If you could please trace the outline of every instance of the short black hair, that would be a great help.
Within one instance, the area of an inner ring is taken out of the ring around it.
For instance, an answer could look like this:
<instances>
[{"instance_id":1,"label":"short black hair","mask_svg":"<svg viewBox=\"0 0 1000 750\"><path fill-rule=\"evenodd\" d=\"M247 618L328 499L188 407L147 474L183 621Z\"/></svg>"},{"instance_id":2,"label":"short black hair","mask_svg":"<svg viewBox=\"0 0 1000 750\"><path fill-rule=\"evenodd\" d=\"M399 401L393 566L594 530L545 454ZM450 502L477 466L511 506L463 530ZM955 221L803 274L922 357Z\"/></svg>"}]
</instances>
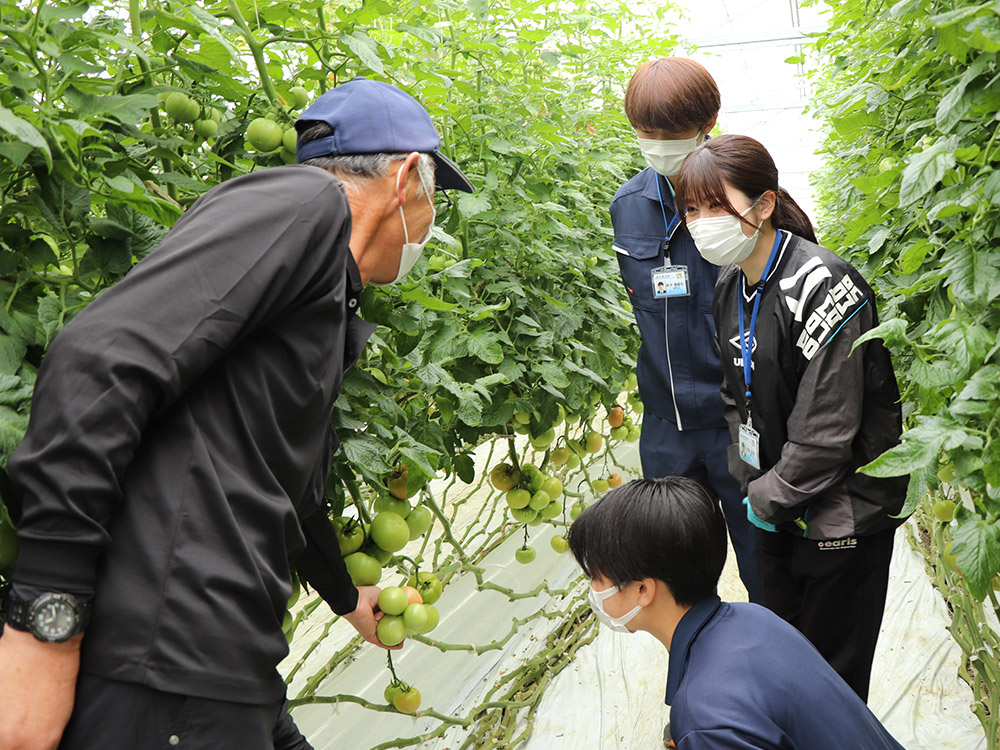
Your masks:
<instances>
[{"instance_id":1,"label":"short black hair","mask_svg":"<svg viewBox=\"0 0 1000 750\"><path fill-rule=\"evenodd\" d=\"M597 502L585 510L570 527L568 538L571 550L588 578L606 577L619 587L644 578L654 578L666 583L678 605L689 606L715 593L727 554L727 534L725 521L719 502L701 485L687 477L670 477L635 480L607 493Z\"/></svg>"}]
</instances>

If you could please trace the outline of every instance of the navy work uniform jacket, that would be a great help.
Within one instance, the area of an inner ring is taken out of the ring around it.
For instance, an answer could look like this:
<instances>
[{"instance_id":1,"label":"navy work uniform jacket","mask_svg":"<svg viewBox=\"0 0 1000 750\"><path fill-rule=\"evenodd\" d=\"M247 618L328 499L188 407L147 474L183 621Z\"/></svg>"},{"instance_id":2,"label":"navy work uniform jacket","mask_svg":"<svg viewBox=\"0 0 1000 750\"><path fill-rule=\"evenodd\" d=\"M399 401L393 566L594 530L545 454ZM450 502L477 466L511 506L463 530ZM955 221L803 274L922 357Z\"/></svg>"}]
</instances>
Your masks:
<instances>
[{"instance_id":1,"label":"navy work uniform jacket","mask_svg":"<svg viewBox=\"0 0 1000 750\"><path fill-rule=\"evenodd\" d=\"M769 610L751 603L723 603L716 595L696 603L680 620L670 647L666 702L671 706L670 729L679 750L838 750L851 747L866 750L904 750L861 700L801 633Z\"/></svg>"},{"instance_id":2,"label":"navy work uniform jacket","mask_svg":"<svg viewBox=\"0 0 1000 750\"><path fill-rule=\"evenodd\" d=\"M622 276L642 336L637 367L638 386L644 406L656 416L672 423L682 430L726 427L721 394L722 372L716 347L712 307L713 291L720 269L704 260L677 214L672 191L666 179L649 167L622 185L614 197L610 210L614 228L614 244ZM686 265L688 269L691 295L687 297L654 298L651 271L663 265ZM670 230L670 240L664 249L668 226ZM665 206L661 210L660 194Z\"/></svg>"},{"instance_id":3,"label":"navy work uniform jacket","mask_svg":"<svg viewBox=\"0 0 1000 750\"><path fill-rule=\"evenodd\" d=\"M646 411L639 446L644 476L684 474L710 488L721 500L743 581L753 601L760 601L760 575L757 562L757 530L747 522L740 486L729 474L727 459L729 439L721 390L723 380L712 313L713 292L720 269L703 259L677 213L671 187L664 177L648 167L623 185L615 195L610 210L614 228L614 244L622 276L642 338L637 363L638 388ZM682 265L688 268L690 296L655 298L651 272L662 265Z\"/></svg>"}]
</instances>

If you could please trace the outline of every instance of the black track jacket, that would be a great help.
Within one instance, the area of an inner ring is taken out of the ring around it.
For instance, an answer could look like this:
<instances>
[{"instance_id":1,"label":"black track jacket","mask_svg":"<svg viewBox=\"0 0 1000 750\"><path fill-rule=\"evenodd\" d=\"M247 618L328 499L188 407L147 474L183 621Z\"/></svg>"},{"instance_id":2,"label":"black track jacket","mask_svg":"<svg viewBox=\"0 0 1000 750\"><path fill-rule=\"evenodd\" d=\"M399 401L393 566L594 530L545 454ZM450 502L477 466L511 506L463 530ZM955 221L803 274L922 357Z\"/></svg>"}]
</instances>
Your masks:
<instances>
[{"instance_id":1,"label":"black track jacket","mask_svg":"<svg viewBox=\"0 0 1000 750\"><path fill-rule=\"evenodd\" d=\"M878 324L874 294L859 272L831 251L782 231L780 250L764 288L753 342L751 396L753 426L760 434L760 471L741 460L738 448L738 429L747 416L737 305L744 304L744 325L749 330L756 287L746 289L738 266L729 266L721 273L714 293L713 310L724 375L722 394L734 443L730 448L729 469L740 482L757 516L786 530L818 541L870 534L900 525L901 519L892 518L903 506L908 477L881 479L857 473L857 469L899 442L901 431L900 398L889 354L879 339L866 342L850 353L856 338ZM807 525L805 532L793 522L800 517Z\"/></svg>"}]
</instances>

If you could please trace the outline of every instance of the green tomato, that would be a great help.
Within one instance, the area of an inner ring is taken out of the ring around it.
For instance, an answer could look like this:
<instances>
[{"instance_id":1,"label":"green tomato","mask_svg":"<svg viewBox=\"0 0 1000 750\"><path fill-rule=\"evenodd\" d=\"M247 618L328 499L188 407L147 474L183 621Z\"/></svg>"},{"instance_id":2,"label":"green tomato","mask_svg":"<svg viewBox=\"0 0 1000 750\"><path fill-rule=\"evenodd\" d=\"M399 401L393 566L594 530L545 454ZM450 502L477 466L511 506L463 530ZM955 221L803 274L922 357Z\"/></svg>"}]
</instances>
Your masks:
<instances>
[{"instance_id":1,"label":"green tomato","mask_svg":"<svg viewBox=\"0 0 1000 750\"><path fill-rule=\"evenodd\" d=\"M544 480L541 490L545 492L554 500L561 496L563 492L563 484L557 477L549 477Z\"/></svg>"},{"instance_id":2,"label":"green tomato","mask_svg":"<svg viewBox=\"0 0 1000 750\"><path fill-rule=\"evenodd\" d=\"M301 593L301 585L298 578L293 572L291 578L292 590L286 605L286 609L290 610L297 602Z\"/></svg>"},{"instance_id":3,"label":"green tomato","mask_svg":"<svg viewBox=\"0 0 1000 750\"><path fill-rule=\"evenodd\" d=\"M534 449L541 451L544 450L550 446L555 439L555 432L553 428L549 428L549 429L537 436L531 436L529 441Z\"/></svg>"},{"instance_id":4,"label":"green tomato","mask_svg":"<svg viewBox=\"0 0 1000 750\"><path fill-rule=\"evenodd\" d=\"M404 625L408 633L422 633L428 619L427 605L416 603L408 605L403 613Z\"/></svg>"},{"instance_id":5,"label":"green tomato","mask_svg":"<svg viewBox=\"0 0 1000 750\"><path fill-rule=\"evenodd\" d=\"M558 500L554 500L539 511L539 516L544 519L549 520L557 518L563 512L563 504Z\"/></svg>"},{"instance_id":6,"label":"green tomato","mask_svg":"<svg viewBox=\"0 0 1000 750\"><path fill-rule=\"evenodd\" d=\"M425 634L434 630L440 622L440 613L434 605L425 604L428 616L427 621L421 631L421 634Z\"/></svg>"},{"instance_id":7,"label":"green tomato","mask_svg":"<svg viewBox=\"0 0 1000 750\"><path fill-rule=\"evenodd\" d=\"M532 495L527 489L515 489L507 492L505 498L507 503L510 508L516 510L525 508L529 506Z\"/></svg>"},{"instance_id":8,"label":"green tomato","mask_svg":"<svg viewBox=\"0 0 1000 750\"><path fill-rule=\"evenodd\" d=\"M370 542L362 547L362 551L377 560L382 567L389 564L392 558L392 552L383 549L376 544Z\"/></svg>"},{"instance_id":9,"label":"green tomato","mask_svg":"<svg viewBox=\"0 0 1000 750\"><path fill-rule=\"evenodd\" d=\"M581 463L581 459L580 456L574 453L571 453L567 460L566 465L568 469L573 470L579 467Z\"/></svg>"},{"instance_id":10,"label":"green tomato","mask_svg":"<svg viewBox=\"0 0 1000 750\"><path fill-rule=\"evenodd\" d=\"M396 682L391 682L384 690L384 698L387 704L392 705L394 696L399 692L401 684Z\"/></svg>"},{"instance_id":11,"label":"green tomato","mask_svg":"<svg viewBox=\"0 0 1000 750\"><path fill-rule=\"evenodd\" d=\"M593 490L597 494L602 494L608 491L610 485L608 481L604 479L598 479L591 482Z\"/></svg>"},{"instance_id":12,"label":"green tomato","mask_svg":"<svg viewBox=\"0 0 1000 750\"><path fill-rule=\"evenodd\" d=\"M592 431L587 434L585 448L587 453L594 454L600 451L603 445L603 436L599 433L595 431Z\"/></svg>"},{"instance_id":13,"label":"green tomato","mask_svg":"<svg viewBox=\"0 0 1000 750\"><path fill-rule=\"evenodd\" d=\"M433 513L426 507L421 505L412 509L412 510L405 520L409 529L409 538L411 542L430 530L433 520Z\"/></svg>"},{"instance_id":14,"label":"green tomato","mask_svg":"<svg viewBox=\"0 0 1000 750\"><path fill-rule=\"evenodd\" d=\"M635 372L631 372L627 377L624 386L625 391L632 391L636 389L637 385L637 377Z\"/></svg>"},{"instance_id":15,"label":"green tomato","mask_svg":"<svg viewBox=\"0 0 1000 750\"><path fill-rule=\"evenodd\" d=\"M511 508L509 511L512 519L518 523L531 523L537 517L537 511L529 507L525 507L523 508Z\"/></svg>"},{"instance_id":16,"label":"green tomato","mask_svg":"<svg viewBox=\"0 0 1000 750\"><path fill-rule=\"evenodd\" d=\"M411 511L411 507L408 500L395 497L391 495L383 495L378 498L373 505L373 509L375 513L391 512L396 514L404 519L408 518Z\"/></svg>"},{"instance_id":17,"label":"green tomato","mask_svg":"<svg viewBox=\"0 0 1000 750\"><path fill-rule=\"evenodd\" d=\"M955 514L956 504L948 500L940 500L934 504L932 510L935 517L941 522L948 523L952 521Z\"/></svg>"},{"instance_id":18,"label":"green tomato","mask_svg":"<svg viewBox=\"0 0 1000 750\"><path fill-rule=\"evenodd\" d=\"M357 551L360 549L364 541L364 531L362 527L355 519L343 517L339 517L333 520L333 526L338 542L341 555L345 556Z\"/></svg>"},{"instance_id":19,"label":"green tomato","mask_svg":"<svg viewBox=\"0 0 1000 750\"><path fill-rule=\"evenodd\" d=\"M952 554L952 542L948 542L945 547L942 554L943 561L946 567L953 572L961 573L960 572L957 565L957 554Z\"/></svg>"},{"instance_id":20,"label":"green tomato","mask_svg":"<svg viewBox=\"0 0 1000 750\"><path fill-rule=\"evenodd\" d=\"M285 151L292 155L297 155L297 130L293 127L285 130L282 137L282 146Z\"/></svg>"},{"instance_id":21,"label":"green tomato","mask_svg":"<svg viewBox=\"0 0 1000 750\"><path fill-rule=\"evenodd\" d=\"M518 486L521 480L521 472L508 463L499 463L491 469L490 478L491 483L498 491L508 491Z\"/></svg>"},{"instance_id":22,"label":"green tomato","mask_svg":"<svg viewBox=\"0 0 1000 750\"><path fill-rule=\"evenodd\" d=\"M271 152L277 149L282 143L284 131L278 124L271 120L264 118L256 118L249 125L246 132L246 139L255 150L263 152Z\"/></svg>"},{"instance_id":23,"label":"green tomato","mask_svg":"<svg viewBox=\"0 0 1000 750\"><path fill-rule=\"evenodd\" d=\"M440 597L443 590L441 583L434 572L420 572L417 577L411 577L408 582L409 585L417 589L421 595L424 604L434 604Z\"/></svg>"},{"instance_id":24,"label":"green tomato","mask_svg":"<svg viewBox=\"0 0 1000 750\"><path fill-rule=\"evenodd\" d=\"M894 168L898 163L897 159L890 157L885 157L879 162L878 170L880 174L890 170Z\"/></svg>"},{"instance_id":25,"label":"green tomato","mask_svg":"<svg viewBox=\"0 0 1000 750\"><path fill-rule=\"evenodd\" d=\"M577 501L579 502L574 503L570 511L570 516L571 520L576 520L586 507L586 505L581 501Z\"/></svg>"},{"instance_id":26,"label":"green tomato","mask_svg":"<svg viewBox=\"0 0 1000 750\"><path fill-rule=\"evenodd\" d=\"M421 694L416 688L410 687L406 687L403 689L399 690L393 698L393 705L400 712L409 714L414 712L419 708L421 701Z\"/></svg>"},{"instance_id":27,"label":"green tomato","mask_svg":"<svg viewBox=\"0 0 1000 750\"><path fill-rule=\"evenodd\" d=\"M166 98L164 102L165 111L169 117L178 122L190 122L186 118L189 111L189 106L192 100L185 94L181 92L172 92Z\"/></svg>"},{"instance_id":28,"label":"green tomato","mask_svg":"<svg viewBox=\"0 0 1000 750\"><path fill-rule=\"evenodd\" d=\"M347 555L344 559L347 570L355 586L374 585L379 582L382 570L378 560L362 552L356 552Z\"/></svg>"},{"instance_id":29,"label":"green tomato","mask_svg":"<svg viewBox=\"0 0 1000 750\"><path fill-rule=\"evenodd\" d=\"M534 465L529 464L522 466L521 472L521 481L520 485L533 493L541 489L545 479L545 475Z\"/></svg>"},{"instance_id":30,"label":"green tomato","mask_svg":"<svg viewBox=\"0 0 1000 750\"><path fill-rule=\"evenodd\" d=\"M290 93L292 97L293 103L295 108L300 109L304 107L308 103L309 97L308 93L304 87L300 86L295 86L290 89Z\"/></svg>"},{"instance_id":31,"label":"green tomato","mask_svg":"<svg viewBox=\"0 0 1000 750\"><path fill-rule=\"evenodd\" d=\"M211 119L199 119L194 122L193 128L195 133L199 136L206 139L215 135L218 130L218 123Z\"/></svg>"},{"instance_id":32,"label":"green tomato","mask_svg":"<svg viewBox=\"0 0 1000 750\"><path fill-rule=\"evenodd\" d=\"M550 543L553 550L560 554L567 552L569 548L569 544L566 538L561 535L556 535L551 538Z\"/></svg>"},{"instance_id":33,"label":"green tomato","mask_svg":"<svg viewBox=\"0 0 1000 750\"><path fill-rule=\"evenodd\" d=\"M376 545L390 552L396 552L402 550L409 541L409 529L404 518L398 514L390 511L384 511L375 516L371 525L371 536Z\"/></svg>"},{"instance_id":34,"label":"green tomato","mask_svg":"<svg viewBox=\"0 0 1000 750\"><path fill-rule=\"evenodd\" d=\"M627 439L629 432L629 428L623 425L616 428L612 428L609 432L610 438L614 440L619 441Z\"/></svg>"},{"instance_id":35,"label":"green tomato","mask_svg":"<svg viewBox=\"0 0 1000 750\"><path fill-rule=\"evenodd\" d=\"M548 493L543 490L538 490L531 498L529 505L530 508L537 511L541 510L550 504L552 500Z\"/></svg>"},{"instance_id":36,"label":"green tomato","mask_svg":"<svg viewBox=\"0 0 1000 750\"><path fill-rule=\"evenodd\" d=\"M525 545L515 551L515 557L516 561L522 564L529 564L536 558L536 553L535 548Z\"/></svg>"},{"instance_id":37,"label":"green tomato","mask_svg":"<svg viewBox=\"0 0 1000 750\"><path fill-rule=\"evenodd\" d=\"M377 602L379 609L387 615L402 615L407 608L409 603L406 592L400 586L392 586L382 589L379 594Z\"/></svg>"},{"instance_id":38,"label":"green tomato","mask_svg":"<svg viewBox=\"0 0 1000 750\"><path fill-rule=\"evenodd\" d=\"M952 464L945 465L938 472L938 479L943 483L951 483L955 480L956 476L955 466Z\"/></svg>"},{"instance_id":39,"label":"green tomato","mask_svg":"<svg viewBox=\"0 0 1000 750\"><path fill-rule=\"evenodd\" d=\"M526 425L530 422L531 418L531 414L526 412L520 411L514 412L514 419L518 424Z\"/></svg>"},{"instance_id":40,"label":"green tomato","mask_svg":"<svg viewBox=\"0 0 1000 750\"><path fill-rule=\"evenodd\" d=\"M640 439L641 433L641 428L638 426L634 426L629 429L626 441L631 443L635 442Z\"/></svg>"},{"instance_id":41,"label":"green tomato","mask_svg":"<svg viewBox=\"0 0 1000 750\"><path fill-rule=\"evenodd\" d=\"M376 629L376 634L380 642L387 646L396 646L404 640L406 633L405 625L401 616L385 615L378 622Z\"/></svg>"},{"instance_id":42,"label":"green tomato","mask_svg":"<svg viewBox=\"0 0 1000 750\"><path fill-rule=\"evenodd\" d=\"M564 447L559 447L552 451L550 458L551 461L554 466L559 467L566 464L570 456L570 452L568 448Z\"/></svg>"}]
</instances>

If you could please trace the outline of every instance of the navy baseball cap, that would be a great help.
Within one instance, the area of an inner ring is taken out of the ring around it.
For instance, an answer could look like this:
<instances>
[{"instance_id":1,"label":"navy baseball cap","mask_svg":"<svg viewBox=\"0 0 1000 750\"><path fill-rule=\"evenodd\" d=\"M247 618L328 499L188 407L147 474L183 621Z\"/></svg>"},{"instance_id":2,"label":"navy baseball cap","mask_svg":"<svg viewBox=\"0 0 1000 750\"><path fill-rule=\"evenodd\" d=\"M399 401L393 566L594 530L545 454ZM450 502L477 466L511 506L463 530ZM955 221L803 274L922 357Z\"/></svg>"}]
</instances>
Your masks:
<instances>
[{"instance_id":1,"label":"navy baseball cap","mask_svg":"<svg viewBox=\"0 0 1000 750\"><path fill-rule=\"evenodd\" d=\"M299 134L316 122L326 122L333 130L333 134L296 147L298 163L317 157L377 153L408 153L413 151L430 154L436 163L436 181L438 189L456 189L471 193L476 189L457 166L440 152L440 137L428 113L416 99L391 85L358 77L323 94L298 117L294 126Z\"/></svg>"}]
</instances>

